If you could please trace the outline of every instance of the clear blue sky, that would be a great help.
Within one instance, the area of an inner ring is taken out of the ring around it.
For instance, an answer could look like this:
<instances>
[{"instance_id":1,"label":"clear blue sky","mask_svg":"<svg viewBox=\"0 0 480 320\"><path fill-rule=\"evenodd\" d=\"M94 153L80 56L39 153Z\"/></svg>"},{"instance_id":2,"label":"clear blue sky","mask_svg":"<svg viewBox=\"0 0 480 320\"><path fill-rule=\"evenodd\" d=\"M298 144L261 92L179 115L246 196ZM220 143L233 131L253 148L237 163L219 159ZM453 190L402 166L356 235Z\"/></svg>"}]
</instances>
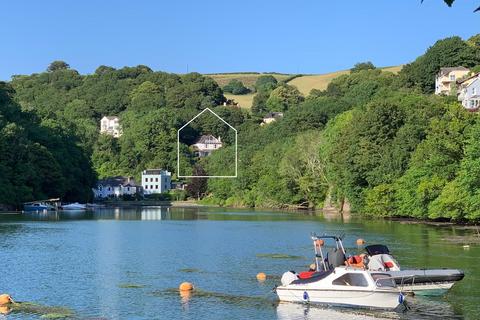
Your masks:
<instances>
[{"instance_id":1,"label":"clear blue sky","mask_svg":"<svg viewBox=\"0 0 480 320\"><path fill-rule=\"evenodd\" d=\"M440 0L403 0L399 1L371 0L312 0L282 1L278 0L232 1L225 0L125 1L85 1L4 1L0 9L0 80L8 80L14 74L27 74L43 71L52 60L63 60L82 73L91 73L101 64L117 67L145 64L156 70L184 73L188 64L189 70L203 73L245 71L273 71L289 73L322 73L348 68L356 62L369 60L379 67L409 62L422 53L438 39L454 35L466 38L480 31L480 13L473 13L480 1L457 0L453 7L449 8Z\"/></svg>"}]
</instances>

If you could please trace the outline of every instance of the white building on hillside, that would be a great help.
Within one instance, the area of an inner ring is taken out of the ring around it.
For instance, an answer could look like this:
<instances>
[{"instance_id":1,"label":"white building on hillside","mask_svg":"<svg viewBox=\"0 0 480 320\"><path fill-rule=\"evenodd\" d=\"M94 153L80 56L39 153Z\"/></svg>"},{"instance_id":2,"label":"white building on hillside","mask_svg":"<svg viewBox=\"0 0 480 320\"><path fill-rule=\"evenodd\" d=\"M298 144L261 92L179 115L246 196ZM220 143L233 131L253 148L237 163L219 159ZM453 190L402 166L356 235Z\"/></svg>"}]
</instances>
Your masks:
<instances>
[{"instance_id":1,"label":"white building on hillside","mask_svg":"<svg viewBox=\"0 0 480 320\"><path fill-rule=\"evenodd\" d=\"M212 135L202 135L195 143L193 146L195 150L195 153L200 157L204 157L210 155L213 151L218 149L222 147L223 145L222 140L221 142L221 137L216 138Z\"/></svg>"},{"instance_id":2,"label":"white building on hillside","mask_svg":"<svg viewBox=\"0 0 480 320\"><path fill-rule=\"evenodd\" d=\"M270 112L264 116L263 121L261 124L262 125L268 124L278 120L279 119L283 118L283 113L281 112Z\"/></svg>"},{"instance_id":3,"label":"white building on hillside","mask_svg":"<svg viewBox=\"0 0 480 320\"><path fill-rule=\"evenodd\" d=\"M122 134L122 132L119 119L117 116L105 116L101 119L100 124L100 133L111 135L116 138L120 137Z\"/></svg>"},{"instance_id":4,"label":"white building on hillside","mask_svg":"<svg viewBox=\"0 0 480 320\"><path fill-rule=\"evenodd\" d=\"M171 172L166 170L158 169L147 169L142 172L142 185L144 194L155 194L159 193L168 192L171 188Z\"/></svg>"},{"instance_id":5,"label":"white building on hillside","mask_svg":"<svg viewBox=\"0 0 480 320\"><path fill-rule=\"evenodd\" d=\"M480 73L467 79L462 83L461 83L459 92L458 99L467 110L472 111L478 111L480 108Z\"/></svg>"},{"instance_id":6,"label":"white building on hillside","mask_svg":"<svg viewBox=\"0 0 480 320\"><path fill-rule=\"evenodd\" d=\"M467 68L461 66L459 67L447 67L441 68L435 79L435 95L451 95L453 90L456 86L456 82L469 74L470 70Z\"/></svg>"},{"instance_id":7,"label":"white building on hillside","mask_svg":"<svg viewBox=\"0 0 480 320\"><path fill-rule=\"evenodd\" d=\"M92 189L95 199L117 198L122 196L127 195L133 196L141 191L140 188L131 177L126 177L119 176L103 179L98 181L96 188Z\"/></svg>"}]
</instances>

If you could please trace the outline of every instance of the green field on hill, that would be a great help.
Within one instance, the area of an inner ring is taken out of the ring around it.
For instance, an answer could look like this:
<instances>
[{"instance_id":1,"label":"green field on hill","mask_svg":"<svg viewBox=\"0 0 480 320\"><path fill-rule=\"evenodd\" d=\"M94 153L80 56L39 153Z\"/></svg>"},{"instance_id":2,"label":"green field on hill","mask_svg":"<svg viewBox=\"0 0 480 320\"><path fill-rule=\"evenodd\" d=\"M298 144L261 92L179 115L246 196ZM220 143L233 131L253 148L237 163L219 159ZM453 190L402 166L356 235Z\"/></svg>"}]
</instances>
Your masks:
<instances>
[{"instance_id":1,"label":"green field on hill","mask_svg":"<svg viewBox=\"0 0 480 320\"><path fill-rule=\"evenodd\" d=\"M349 70L338 71L324 74L312 75L306 75L295 78L287 83L297 87L305 96L309 94L312 89L317 89L322 90L326 89L331 80L341 75L349 73ZM266 73L226 73L224 74L208 74L206 75L212 78L222 87L226 85L230 81L234 79L242 81L245 86L252 88L257 78L262 75L272 75L280 81L284 80L292 76L288 74ZM252 105L254 94L239 95L225 94L226 97L235 101L243 108L250 109ZM394 66L382 68L382 70L397 73L401 70L402 66Z\"/></svg>"}]
</instances>

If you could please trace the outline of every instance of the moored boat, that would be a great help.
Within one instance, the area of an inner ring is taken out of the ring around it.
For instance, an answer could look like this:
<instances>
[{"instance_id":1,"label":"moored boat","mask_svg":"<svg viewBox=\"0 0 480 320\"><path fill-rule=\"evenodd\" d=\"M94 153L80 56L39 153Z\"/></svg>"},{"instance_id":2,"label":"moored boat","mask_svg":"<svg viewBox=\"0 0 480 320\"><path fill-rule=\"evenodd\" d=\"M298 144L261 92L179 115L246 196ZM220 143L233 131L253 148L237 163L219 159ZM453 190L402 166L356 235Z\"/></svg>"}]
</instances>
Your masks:
<instances>
[{"instance_id":1,"label":"moored boat","mask_svg":"<svg viewBox=\"0 0 480 320\"><path fill-rule=\"evenodd\" d=\"M45 212L54 211L56 210L55 206L52 205L46 202L38 201L34 201L36 202L32 202L24 203L23 208L24 212L32 212L41 213Z\"/></svg>"},{"instance_id":2,"label":"moored boat","mask_svg":"<svg viewBox=\"0 0 480 320\"><path fill-rule=\"evenodd\" d=\"M360 268L356 268L344 263L346 259L344 250L340 237L330 236L319 237L313 234L315 253L315 266L314 270L298 273L290 271L283 274L280 286L276 287L276 293L281 301L325 304L339 306L386 309L395 309L404 303L404 297L390 275L382 272L373 272ZM326 239L334 240L336 247L324 253L322 247Z\"/></svg>"},{"instance_id":3,"label":"moored boat","mask_svg":"<svg viewBox=\"0 0 480 320\"><path fill-rule=\"evenodd\" d=\"M77 202L73 203L67 204L61 206L61 209L64 210L85 210L87 209L87 205L85 204L81 204Z\"/></svg>"}]
</instances>

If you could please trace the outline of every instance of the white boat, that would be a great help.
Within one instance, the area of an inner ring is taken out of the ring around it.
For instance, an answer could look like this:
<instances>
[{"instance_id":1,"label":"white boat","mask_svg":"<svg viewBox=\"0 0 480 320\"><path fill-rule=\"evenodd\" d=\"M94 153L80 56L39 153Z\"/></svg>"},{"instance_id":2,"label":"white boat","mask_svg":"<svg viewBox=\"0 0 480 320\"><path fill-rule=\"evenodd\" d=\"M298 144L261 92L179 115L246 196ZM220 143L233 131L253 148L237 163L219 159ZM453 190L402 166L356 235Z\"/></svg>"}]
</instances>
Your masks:
<instances>
[{"instance_id":1,"label":"white boat","mask_svg":"<svg viewBox=\"0 0 480 320\"><path fill-rule=\"evenodd\" d=\"M282 284L276 288L276 293L281 301L324 304L338 306L390 309L395 309L404 303L404 296L398 288L390 275L382 272L372 272L364 269L346 265L345 251L340 238L335 236L329 236L319 237L313 234L312 238L315 250L315 270L298 273L291 271L284 273L281 280ZM322 249L324 242L329 239L335 241L336 247L328 250L325 254Z\"/></svg>"},{"instance_id":2,"label":"white boat","mask_svg":"<svg viewBox=\"0 0 480 320\"><path fill-rule=\"evenodd\" d=\"M370 245L365 247L367 254L365 257L367 270L384 272L392 276L397 284L403 287L404 292L412 292L418 294L433 294L437 293L441 294L448 290L458 281L464 279L464 271L456 269L401 269L400 265L397 261L391 254L387 246L383 245Z\"/></svg>"},{"instance_id":3,"label":"white boat","mask_svg":"<svg viewBox=\"0 0 480 320\"><path fill-rule=\"evenodd\" d=\"M61 208L63 210L86 210L87 208L88 207L84 204L81 204L77 202L73 203L67 204L66 205L62 205Z\"/></svg>"}]
</instances>

